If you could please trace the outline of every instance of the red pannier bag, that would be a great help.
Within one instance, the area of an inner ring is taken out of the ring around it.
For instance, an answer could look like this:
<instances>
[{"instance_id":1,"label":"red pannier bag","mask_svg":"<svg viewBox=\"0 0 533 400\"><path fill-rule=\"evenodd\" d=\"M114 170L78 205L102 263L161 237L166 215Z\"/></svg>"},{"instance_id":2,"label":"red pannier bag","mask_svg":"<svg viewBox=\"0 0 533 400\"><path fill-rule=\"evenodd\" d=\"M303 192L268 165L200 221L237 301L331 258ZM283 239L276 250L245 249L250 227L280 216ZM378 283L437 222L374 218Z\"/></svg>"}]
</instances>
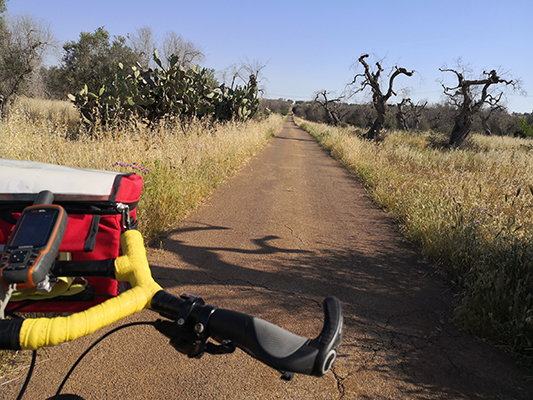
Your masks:
<instances>
[{"instance_id":1,"label":"red pannier bag","mask_svg":"<svg viewBox=\"0 0 533 400\"><path fill-rule=\"evenodd\" d=\"M139 175L115 172L63 166L36 162L0 159L0 249L6 244L17 220L24 208L32 204L39 192L49 189L54 195L54 204L59 204L66 210L68 217L66 231L59 249L60 256L75 261L115 259L120 255L120 236L127 226L135 228L137 223L136 208L141 195L143 182ZM76 312L85 310L118 294L124 285L111 278L82 278L86 285L85 291L72 296L62 296L48 300L43 300L26 303L21 311L28 312ZM24 302L11 301L6 310L18 309Z\"/></svg>"}]
</instances>

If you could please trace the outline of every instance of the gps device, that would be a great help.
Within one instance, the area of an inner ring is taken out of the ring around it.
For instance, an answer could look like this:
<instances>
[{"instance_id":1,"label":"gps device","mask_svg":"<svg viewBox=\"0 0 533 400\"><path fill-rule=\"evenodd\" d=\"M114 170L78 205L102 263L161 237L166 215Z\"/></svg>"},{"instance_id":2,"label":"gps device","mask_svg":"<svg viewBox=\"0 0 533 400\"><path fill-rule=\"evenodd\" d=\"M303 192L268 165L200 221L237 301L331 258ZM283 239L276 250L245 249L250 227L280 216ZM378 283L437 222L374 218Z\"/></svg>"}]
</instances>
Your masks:
<instances>
[{"instance_id":1,"label":"gps device","mask_svg":"<svg viewBox=\"0 0 533 400\"><path fill-rule=\"evenodd\" d=\"M61 206L50 204L35 204L23 210L5 247L0 262L1 279L5 285L17 284L17 288L31 288L47 282L48 274L55 261L67 224L67 214Z\"/></svg>"}]
</instances>

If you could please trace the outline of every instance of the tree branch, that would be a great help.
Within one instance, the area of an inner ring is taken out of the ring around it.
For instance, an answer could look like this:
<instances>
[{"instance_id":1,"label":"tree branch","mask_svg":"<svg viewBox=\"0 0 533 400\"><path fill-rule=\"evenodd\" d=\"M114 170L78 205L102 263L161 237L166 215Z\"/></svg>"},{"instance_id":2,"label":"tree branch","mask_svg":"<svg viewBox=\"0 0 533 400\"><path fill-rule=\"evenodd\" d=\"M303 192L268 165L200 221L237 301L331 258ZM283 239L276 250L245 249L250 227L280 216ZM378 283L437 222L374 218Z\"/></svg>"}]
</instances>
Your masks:
<instances>
[{"instance_id":1,"label":"tree branch","mask_svg":"<svg viewBox=\"0 0 533 400\"><path fill-rule=\"evenodd\" d=\"M408 71L404 68L398 68L396 65L395 69L396 69L389 79L389 86L386 96L385 94L385 99L388 100L393 94L396 95L396 94L393 90L393 82L396 77L402 74L409 76L409 77L413 75L415 71Z\"/></svg>"}]
</instances>

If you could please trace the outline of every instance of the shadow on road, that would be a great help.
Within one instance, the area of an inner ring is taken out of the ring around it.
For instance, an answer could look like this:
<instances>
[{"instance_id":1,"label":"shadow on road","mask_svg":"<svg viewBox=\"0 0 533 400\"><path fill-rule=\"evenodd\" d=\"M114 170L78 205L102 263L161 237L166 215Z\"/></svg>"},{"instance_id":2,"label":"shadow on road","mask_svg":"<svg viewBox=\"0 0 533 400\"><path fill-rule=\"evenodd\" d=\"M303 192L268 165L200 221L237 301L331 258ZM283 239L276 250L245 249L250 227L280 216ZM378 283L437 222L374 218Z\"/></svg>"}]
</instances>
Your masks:
<instances>
[{"instance_id":1,"label":"shadow on road","mask_svg":"<svg viewBox=\"0 0 533 400\"><path fill-rule=\"evenodd\" d=\"M345 316L345 338L338 363L337 371L346 371L344 385L356 385L358 380L379 374L401 389L407 398L494 398L511 396L517 399L530 398L533 385L514 379L518 372L509 370L508 356L456 329L451 323L450 305L452 300L430 266L420 262L420 256L406 244L399 244L400 248L394 253L388 247L369 255L356 249L320 247L313 251L275 246L278 236L272 235L252 239L241 248L195 246L187 240L187 233L206 233L214 231L231 231L227 227L202 225L174 231L165 244L165 249L179 256L180 264L187 267L175 269L152 265L154 278L168 288L178 286L175 282L199 285L219 285L250 289L239 293L239 298L250 300L252 305L243 311L280 324L280 308L287 318L296 316L303 321L307 316L318 329L311 333L307 327L295 332L309 337L318 333L321 322L319 314L308 317L309 299L317 303L331 294L341 299ZM215 304L218 299L205 299Z\"/></svg>"}]
</instances>

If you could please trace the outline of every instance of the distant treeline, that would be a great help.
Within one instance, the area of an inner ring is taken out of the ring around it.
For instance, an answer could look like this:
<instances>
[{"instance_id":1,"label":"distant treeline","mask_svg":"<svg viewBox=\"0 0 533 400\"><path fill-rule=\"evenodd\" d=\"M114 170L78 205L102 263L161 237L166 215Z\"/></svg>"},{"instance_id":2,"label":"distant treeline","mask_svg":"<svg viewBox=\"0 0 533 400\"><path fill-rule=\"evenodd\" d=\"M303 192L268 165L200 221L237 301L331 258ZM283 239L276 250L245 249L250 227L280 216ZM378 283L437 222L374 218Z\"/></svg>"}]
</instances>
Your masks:
<instances>
[{"instance_id":1,"label":"distant treeline","mask_svg":"<svg viewBox=\"0 0 533 400\"><path fill-rule=\"evenodd\" d=\"M403 114L403 122L407 130L420 131L430 130L441 133L448 134L452 131L456 111L454 107L448 104L428 104L424 102L412 103L401 105L391 103L388 108L386 120L385 129L399 129L398 125L399 111ZM473 127L476 132L502 136L527 136L528 128L533 125L533 113L510 113L503 109L498 110L486 111L477 116ZM313 122L327 122L325 109L319 103L312 101L293 101L289 99L262 99L261 107L277 113L286 114L292 108L294 115ZM349 125L363 129L369 128L376 117L376 112L372 104L358 104L338 103L337 110L342 125Z\"/></svg>"}]
</instances>

